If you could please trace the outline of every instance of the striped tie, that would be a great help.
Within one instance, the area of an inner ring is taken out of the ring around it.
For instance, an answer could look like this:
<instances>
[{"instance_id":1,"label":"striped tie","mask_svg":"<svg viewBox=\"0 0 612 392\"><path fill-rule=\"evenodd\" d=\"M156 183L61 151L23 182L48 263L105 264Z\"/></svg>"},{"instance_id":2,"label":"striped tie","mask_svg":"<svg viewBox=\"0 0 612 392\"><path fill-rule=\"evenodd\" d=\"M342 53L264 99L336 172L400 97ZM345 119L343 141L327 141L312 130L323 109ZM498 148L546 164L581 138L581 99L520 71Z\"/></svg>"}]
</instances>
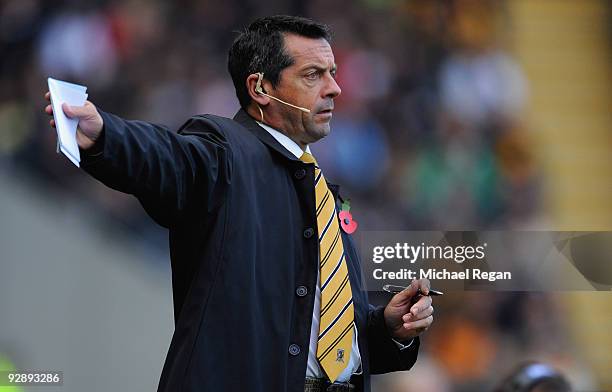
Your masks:
<instances>
[{"instance_id":1,"label":"striped tie","mask_svg":"<svg viewBox=\"0 0 612 392\"><path fill-rule=\"evenodd\" d=\"M335 381L349 363L352 348L354 312L352 294L344 252L343 243L336 211L334 198L314 157L305 151L300 159L306 163L313 163L315 167L315 177L316 209L319 240L320 274L321 303L317 355L318 360L331 382Z\"/></svg>"}]
</instances>

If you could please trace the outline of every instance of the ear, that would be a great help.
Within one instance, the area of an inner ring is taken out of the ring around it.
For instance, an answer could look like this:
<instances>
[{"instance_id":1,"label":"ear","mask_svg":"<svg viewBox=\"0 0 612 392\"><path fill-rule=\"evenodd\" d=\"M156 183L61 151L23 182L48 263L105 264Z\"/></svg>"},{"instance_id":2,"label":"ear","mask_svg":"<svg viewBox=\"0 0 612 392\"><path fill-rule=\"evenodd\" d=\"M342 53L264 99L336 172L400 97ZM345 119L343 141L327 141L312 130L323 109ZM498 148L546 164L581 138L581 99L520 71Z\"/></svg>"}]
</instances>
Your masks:
<instances>
[{"instance_id":1,"label":"ear","mask_svg":"<svg viewBox=\"0 0 612 392\"><path fill-rule=\"evenodd\" d=\"M246 80L246 84L247 90L252 100L261 106L267 106L270 102L270 98L264 95L257 92L256 89L257 83L259 78L259 74L255 73L249 75ZM268 83L262 79L261 83L264 93L267 89L264 87L264 83Z\"/></svg>"}]
</instances>

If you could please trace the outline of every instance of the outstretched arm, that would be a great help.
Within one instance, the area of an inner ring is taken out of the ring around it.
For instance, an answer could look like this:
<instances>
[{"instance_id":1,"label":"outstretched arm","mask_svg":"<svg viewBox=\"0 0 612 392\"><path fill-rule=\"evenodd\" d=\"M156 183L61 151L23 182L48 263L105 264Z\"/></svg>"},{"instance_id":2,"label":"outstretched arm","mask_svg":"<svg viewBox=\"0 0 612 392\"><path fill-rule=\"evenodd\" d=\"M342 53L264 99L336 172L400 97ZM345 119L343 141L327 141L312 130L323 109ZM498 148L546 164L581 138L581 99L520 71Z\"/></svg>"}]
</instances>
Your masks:
<instances>
[{"instance_id":1,"label":"outstretched arm","mask_svg":"<svg viewBox=\"0 0 612 392\"><path fill-rule=\"evenodd\" d=\"M88 101L81 107L64 105L63 110L68 117L78 118L77 141L82 153L82 166L84 170L111 188L135 195L154 219L164 226L171 225L174 220L181 219L196 211L210 212L222 203L230 175L230 151L220 128L210 120L200 117L191 118L177 134L161 126L141 121L128 121L98 110L93 103ZM52 108L49 104L45 109L47 114L52 115ZM56 125L50 120L51 127Z\"/></svg>"}]
</instances>

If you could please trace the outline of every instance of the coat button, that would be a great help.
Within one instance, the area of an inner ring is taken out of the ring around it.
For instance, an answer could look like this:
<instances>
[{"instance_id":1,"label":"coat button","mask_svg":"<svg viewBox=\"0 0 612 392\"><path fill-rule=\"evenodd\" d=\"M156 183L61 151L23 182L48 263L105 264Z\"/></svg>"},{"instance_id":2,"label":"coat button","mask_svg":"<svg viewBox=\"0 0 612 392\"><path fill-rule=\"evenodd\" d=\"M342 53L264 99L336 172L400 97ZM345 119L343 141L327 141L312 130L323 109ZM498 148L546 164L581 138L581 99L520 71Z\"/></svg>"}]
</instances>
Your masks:
<instances>
[{"instance_id":1,"label":"coat button","mask_svg":"<svg viewBox=\"0 0 612 392\"><path fill-rule=\"evenodd\" d=\"M303 297L307 295L308 291L306 287L304 286L299 286L296 290L296 295L300 297Z\"/></svg>"},{"instance_id":2,"label":"coat button","mask_svg":"<svg viewBox=\"0 0 612 392\"><path fill-rule=\"evenodd\" d=\"M308 228L304 230L303 235L307 239L312 237L314 234L314 229L312 228Z\"/></svg>"},{"instance_id":3,"label":"coat button","mask_svg":"<svg viewBox=\"0 0 612 392\"><path fill-rule=\"evenodd\" d=\"M300 353L301 349L300 349L299 345L295 344L291 344L289 347L289 353L294 356L296 356Z\"/></svg>"},{"instance_id":4,"label":"coat button","mask_svg":"<svg viewBox=\"0 0 612 392\"><path fill-rule=\"evenodd\" d=\"M297 180L299 180L303 179L306 175L306 170L302 168L295 171L294 176Z\"/></svg>"}]
</instances>

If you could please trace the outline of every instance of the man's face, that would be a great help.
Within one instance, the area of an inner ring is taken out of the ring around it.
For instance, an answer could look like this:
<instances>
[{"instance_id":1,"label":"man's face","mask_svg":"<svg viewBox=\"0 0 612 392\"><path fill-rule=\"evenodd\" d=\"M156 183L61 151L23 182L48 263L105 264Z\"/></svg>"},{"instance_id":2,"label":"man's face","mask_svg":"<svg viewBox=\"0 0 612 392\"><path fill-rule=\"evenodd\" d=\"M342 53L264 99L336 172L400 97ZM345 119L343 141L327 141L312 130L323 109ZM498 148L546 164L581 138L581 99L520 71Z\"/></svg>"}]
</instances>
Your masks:
<instances>
[{"instance_id":1,"label":"man's face","mask_svg":"<svg viewBox=\"0 0 612 392\"><path fill-rule=\"evenodd\" d=\"M336 67L333 53L329 44L325 39L313 39L287 33L284 37L284 44L286 52L294 59L294 64L282 70L279 83L267 93L291 104L309 109L311 113L307 113L272 100L266 109L266 117L271 126L278 128L287 133L289 137L303 146L316 141L330 134L330 122L334 105L333 99L340 94L341 90L335 80Z\"/></svg>"}]
</instances>

